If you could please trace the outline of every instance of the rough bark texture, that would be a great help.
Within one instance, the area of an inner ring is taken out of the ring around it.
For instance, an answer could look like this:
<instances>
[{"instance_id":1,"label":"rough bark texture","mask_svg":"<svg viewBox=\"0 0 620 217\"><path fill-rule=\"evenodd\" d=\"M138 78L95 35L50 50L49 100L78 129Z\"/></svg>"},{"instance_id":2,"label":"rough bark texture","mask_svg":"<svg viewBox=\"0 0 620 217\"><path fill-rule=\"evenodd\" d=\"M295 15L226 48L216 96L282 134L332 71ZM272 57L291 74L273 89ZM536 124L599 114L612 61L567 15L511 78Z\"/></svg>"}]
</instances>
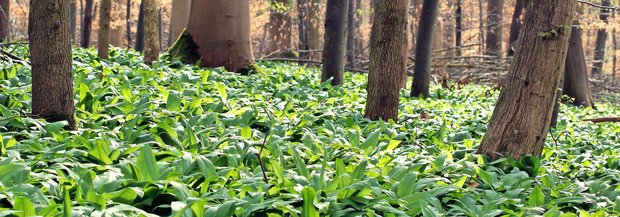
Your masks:
<instances>
[{"instance_id":1,"label":"rough bark texture","mask_svg":"<svg viewBox=\"0 0 620 217\"><path fill-rule=\"evenodd\" d=\"M457 56L461 56L462 36L463 26L462 19L463 15L462 10L462 0L457 0L455 12L455 45L456 51L455 51Z\"/></svg>"},{"instance_id":2,"label":"rough bark texture","mask_svg":"<svg viewBox=\"0 0 620 217\"><path fill-rule=\"evenodd\" d=\"M594 52L594 58L592 72L593 75L602 75L605 56L606 43L608 38L608 31L604 28L597 31L596 42L596 46ZM607 9L601 9L600 16L600 20L607 23L611 12ZM601 0L602 6L606 6L606 7L610 6L610 0Z\"/></svg>"},{"instance_id":3,"label":"rough bark texture","mask_svg":"<svg viewBox=\"0 0 620 217\"><path fill-rule=\"evenodd\" d=\"M159 16L157 4L158 4L158 0L142 0L143 7L144 23L144 62L150 65L154 62L159 60L160 43L159 42L158 20Z\"/></svg>"},{"instance_id":4,"label":"rough bark texture","mask_svg":"<svg viewBox=\"0 0 620 217\"><path fill-rule=\"evenodd\" d=\"M10 38L10 1L8 0L0 0L0 42L11 39Z\"/></svg>"},{"instance_id":5,"label":"rough bark texture","mask_svg":"<svg viewBox=\"0 0 620 217\"><path fill-rule=\"evenodd\" d=\"M529 7L520 40L516 48L517 52L511 65L505 86L502 90L486 133L479 148L478 153L487 155L494 159L511 156L516 159L528 154L539 156L542 151L545 139L547 135L557 92L565 62L572 22L577 2L572 0L546 0L544 1L536 1L536 7Z\"/></svg>"},{"instance_id":6,"label":"rough bark texture","mask_svg":"<svg viewBox=\"0 0 620 217\"><path fill-rule=\"evenodd\" d=\"M350 68L351 67L355 68L356 54L355 49L356 51L356 43L355 43L357 36L357 31L355 23L356 22L356 18L355 13L356 15L355 4L355 0L349 0L348 9L347 33L347 43L346 47L347 53L346 52L347 64Z\"/></svg>"},{"instance_id":7,"label":"rough bark texture","mask_svg":"<svg viewBox=\"0 0 620 217\"><path fill-rule=\"evenodd\" d=\"M144 34L145 29L144 24L144 2L143 0L140 4L138 19L136 33L135 45L134 49L137 51L143 51L144 49L144 39L145 32Z\"/></svg>"},{"instance_id":8,"label":"rough bark texture","mask_svg":"<svg viewBox=\"0 0 620 217\"><path fill-rule=\"evenodd\" d=\"M322 9L321 4L324 0L309 0L308 17L309 21L308 38L308 49L311 50L309 55L310 59L317 60L321 60L322 56L322 51L317 51L322 49L321 44L320 30L321 28L321 13Z\"/></svg>"},{"instance_id":9,"label":"rough bark texture","mask_svg":"<svg viewBox=\"0 0 620 217\"><path fill-rule=\"evenodd\" d=\"M425 98L429 96L430 76L431 72L433 41L433 34L435 31L437 16L438 14L439 2L435 0L424 0L418 26L415 55L414 76L412 85L411 96L416 97L422 96Z\"/></svg>"},{"instance_id":10,"label":"rough bark texture","mask_svg":"<svg viewBox=\"0 0 620 217\"><path fill-rule=\"evenodd\" d=\"M32 115L44 118L50 122L61 121L68 121L68 129L76 129L74 114L72 66L71 50L70 25L70 9L69 4L70 0L37 0L30 2L29 29L28 27L32 73Z\"/></svg>"},{"instance_id":11,"label":"rough bark texture","mask_svg":"<svg viewBox=\"0 0 620 217\"><path fill-rule=\"evenodd\" d=\"M112 8L111 0L101 0L101 7L99 16L99 20L98 41L97 39L98 47L98 56L103 59L108 59L109 44L110 38L110 33L111 11L111 6Z\"/></svg>"},{"instance_id":12,"label":"rough bark texture","mask_svg":"<svg viewBox=\"0 0 620 217\"><path fill-rule=\"evenodd\" d=\"M81 32L81 47L86 48L90 46L90 37L92 29L93 11L93 1L95 0L86 0L85 3L83 14L83 18Z\"/></svg>"},{"instance_id":13,"label":"rough bark texture","mask_svg":"<svg viewBox=\"0 0 620 217\"><path fill-rule=\"evenodd\" d=\"M525 8L526 8L528 0L516 0L515 9L513 14L510 28L509 41L508 47L507 56L513 56L515 52L513 48L513 47L517 41L518 38L522 27L522 22L521 17Z\"/></svg>"},{"instance_id":14,"label":"rough bark texture","mask_svg":"<svg viewBox=\"0 0 620 217\"><path fill-rule=\"evenodd\" d=\"M486 47L485 54L490 56L501 57L502 47L502 37L503 33L502 22L502 16L503 12L504 0L489 0L487 6L487 18Z\"/></svg>"},{"instance_id":15,"label":"rough bark texture","mask_svg":"<svg viewBox=\"0 0 620 217\"><path fill-rule=\"evenodd\" d=\"M267 43L268 49L270 53L273 52L286 51L290 49L292 44L292 38L290 33L292 30L291 14L290 5L290 0L272 0L270 11L269 22L269 33L270 37Z\"/></svg>"},{"instance_id":16,"label":"rough bark texture","mask_svg":"<svg viewBox=\"0 0 620 217\"><path fill-rule=\"evenodd\" d=\"M184 29L186 28L189 21L191 2L191 0L174 0L172 3L172 7L171 28L171 38L176 40L180 36ZM170 40L170 44L172 44L174 40Z\"/></svg>"},{"instance_id":17,"label":"rough bark texture","mask_svg":"<svg viewBox=\"0 0 620 217\"><path fill-rule=\"evenodd\" d=\"M346 29L348 18L348 0L328 0L327 2L325 20L325 31L323 53L322 82L332 79L332 85L342 85L345 65L346 41Z\"/></svg>"},{"instance_id":18,"label":"rough bark texture","mask_svg":"<svg viewBox=\"0 0 620 217\"><path fill-rule=\"evenodd\" d=\"M405 40L407 7L409 2L408 0L383 0L377 2L370 41L371 45L370 58L370 66L367 89L368 95L367 99L365 116L370 119L375 120L381 119L386 120L390 119L397 121L398 116L399 98L402 64L402 47Z\"/></svg>"},{"instance_id":19,"label":"rough bark texture","mask_svg":"<svg viewBox=\"0 0 620 217\"><path fill-rule=\"evenodd\" d=\"M579 27L580 25L578 20L573 21L573 28L571 34L567 58L566 59L563 87L563 94L568 96L574 99L573 104L578 106L593 107L594 103L591 91L588 83L588 79L585 56L582 43L582 32Z\"/></svg>"}]
</instances>

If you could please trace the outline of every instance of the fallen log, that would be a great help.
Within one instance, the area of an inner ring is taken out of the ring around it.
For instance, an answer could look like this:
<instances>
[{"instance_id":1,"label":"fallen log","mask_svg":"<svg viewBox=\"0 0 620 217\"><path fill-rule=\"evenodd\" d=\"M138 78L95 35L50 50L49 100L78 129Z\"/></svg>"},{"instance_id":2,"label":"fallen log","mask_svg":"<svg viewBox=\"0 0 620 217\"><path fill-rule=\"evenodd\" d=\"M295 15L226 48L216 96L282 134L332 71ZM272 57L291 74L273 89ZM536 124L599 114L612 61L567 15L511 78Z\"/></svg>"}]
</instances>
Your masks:
<instances>
[{"instance_id":1,"label":"fallen log","mask_svg":"<svg viewBox=\"0 0 620 217\"><path fill-rule=\"evenodd\" d=\"M604 117L600 118L584 119L582 120L584 121L589 121L595 123L613 122L620 122L620 117Z\"/></svg>"}]
</instances>

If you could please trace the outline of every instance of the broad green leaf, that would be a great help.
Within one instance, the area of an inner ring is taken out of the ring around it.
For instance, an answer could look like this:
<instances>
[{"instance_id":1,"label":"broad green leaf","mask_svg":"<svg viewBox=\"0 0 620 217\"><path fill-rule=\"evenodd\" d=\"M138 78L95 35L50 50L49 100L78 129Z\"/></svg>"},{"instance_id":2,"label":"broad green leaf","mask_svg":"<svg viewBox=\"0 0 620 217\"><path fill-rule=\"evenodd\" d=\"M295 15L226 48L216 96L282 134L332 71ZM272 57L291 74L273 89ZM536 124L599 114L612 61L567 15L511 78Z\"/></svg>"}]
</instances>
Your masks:
<instances>
[{"instance_id":1,"label":"broad green leaf","mask_svg":"<svg viewBox=\"0 0 620 217\"><path fill-rule=\"evenodd\" d=\"M528 203L529 206L536 207L541 206L545 204L545 196L541 188L537 186L532 190L532 191L529 196Z\"/></svg>"},{"instance_id":2,"label":"broad green leaf","mask_svg":"<svg viewBox=\"0 0 620 217\"><path fill-rule=\"evenodd\" d=\"M315 191L312 187L306 186L302 191L303 204L302 211L302 217L317 217L320 215L319 214L314 205L315 195Z\"/></svg>"},{"instance_id":3,"label":"broad green leaf","mask_svg":"<svg viewBox=\"0 0 620 217\"><path fill-rule=\"evenodd\" d=\"M179 93L175 91L170 91L168 95L166 106L166 109L172 111L180 111L181 107L181 98L179 97Z\"/></svg>"},{"instance_id":4,"label":"broad green leaf","mask_svg":"<svg viewBox=\"0 0 620 217\"><path fill-rule=\"evenodd\" d=\"M160 172L152 150L150 144L144 144L140 151L137 159L136 164L140 170L143 180L154 181L158 181L160 178Z\"/></svg>"},{"instance_id":5,"label":"broad green leaf","mask_svg":"<svg viewBox=\"0 0 620 217\"><path fill-rule=\"evenodd\" d=\"M62 216L65 217L71 217L72 215L72 201L70 197L69 191L67 186L63 186L63 208L62 212L63 212Z\"/></svg>"},{"instance_id":6,"label":"broad green leaf","mask_svg":"<svg viewBox=\"0 0 620 217\"><path fill-rule=\"evenodd\" d=\"M27 217L36 216L36 211L34 205L27 197L23 197L19 196L20 197L16 197L13 203L13 205L14 209L19 211L18 213L14 213L19 217Z\"/></svg>"}]
</instances>

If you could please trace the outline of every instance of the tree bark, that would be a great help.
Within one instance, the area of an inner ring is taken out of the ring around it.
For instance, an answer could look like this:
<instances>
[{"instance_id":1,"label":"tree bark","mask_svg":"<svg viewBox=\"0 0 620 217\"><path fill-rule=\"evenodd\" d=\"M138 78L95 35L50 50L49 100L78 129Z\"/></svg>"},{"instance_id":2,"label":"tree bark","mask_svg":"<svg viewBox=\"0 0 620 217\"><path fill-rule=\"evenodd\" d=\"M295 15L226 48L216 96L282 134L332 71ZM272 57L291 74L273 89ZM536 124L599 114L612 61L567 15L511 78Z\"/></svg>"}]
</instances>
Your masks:
<instances>
[{"instance_id":1,"label":"tree bark","mask_svg":"<svg viewBox=\"0 0 620 217\"><path fill-rule=\"evenodd\" d=\"M0 0L0 42L4 41L5 40L10 40L10 1L8 0Z\"/></svg>"},{"instance_id":2,"label":"tree bark","mask_svg":"<svg viewBox=\"0 0 620 217\"><path fill-rule=\"evenodd\" d=\"M131 0L127 0L126 9L126 34L127 46L130 47L131 47L132 38L131 23L131 4L132 6Z\"/></svg>"},{"instance_id":3,"label":"tree bark","mask_svg":"<svg viewBox=\"0 0 620 217\"><path fill-rule=\"evenodd\" d=\"M114 20L110 26L110 44L111 44L116 47L122 47L123 45L123 31L124 31L121 24L122 24L121 20L122 20L124 0L114 0L112 7L111 16L112 17L114 17Z\"/></svg>"},{"instance_id":4,"label":"tree bark","mask_svg":"<svg viewBox=\"0 0 620 217\"><path fill-rule=\"evenodd\" d=\"M603 28L597 31L596 42L594 53L594 59L593 63L592 74L598 76L602 75L605 56L606 44L608 37L607 29ZM604 23L608 23L608 20L611 12L607 9L601 9L600 16L600 20L604 22ZM602 6L609 7L611 4L610 0L601 0Z\"/></svg>"},{"instance_id":5,"label":"tree bark","mask_svg":"<svg viewBox=\"0 0 620 217\"><path fill-rule=\"evenodd\" d=\"M171 38L176 39L180 36L183 30L187 27L189 20L191 5L191 0L174 0L172 3L172 7L171 28ZM169 44L170 46L175 41L171 40Z\"/></svg>"},{"instance_id":6,"label":"tree bark","mask_svg":"<svg viewBox=\"0 0 620 217\"><path fill-rule=\"evenodd\" d=\"M377 2L371 35L370 68L367 89L368 94L366 106L365 116L372 120L398 120L399 95L400 87L402 64L403 59L401 55L403 44L406 38L406 22L405 22L409 0L383 0Z\"/></svg>"},{"instance_id":7,"label":"tree bark","mask_svg":"<svg viewBox=\"0 0 620 217\"><path fill-rule=\"evenodd\" d=\"M456 10L455 14L455 45L456 51L455 51L457 56L461 56L462 54L461 50L462 42L462 36L463 26L462 19L463 15L462 8L462 0L457 0Z\"/></svg>"},{"instance_id":8,"label":"tree bark","mask_svg":"<svg viewBox=\"0 0 620 217\"><path fill-rule=\"evenodd\" d=\"M355 22L356 22L356 18L355 13L356 15L355 4L355 0L349 0L348 9L347 27L347 31L346 50L347 65L352 68L355 68L356 56L356 46L355 41L357 37L357 32Z\"/></svg>"},{"instance_id":9,"label":"tree bark","mask_svg":"<svg viewBox=\"0 0 620 217\"><path fill-rule=\"evenodd\" d=\"M29 25L28 29L32 72L32 115L44 118L49 122L64 121L68 122L67 128L72 130L76 128L74 113L72 68L70 27L70 13L69 0L37 0L35 1L30 1L30 6Z\"/></svg>"},{"instance_id":10,"label":"tree bark","mask_svg":"<svg viewBox=\"0 0 620 217\"><path fill-rule=\"evenodd\" d=\"M322 51L319 50L322 49L321 44L320 30L322 21L321 20L321 5L324 0L309 0L308 17L309 21L308 38L308 48L310 51L309 58L315 60L321 60L322 56Z\"/></svg>"},{"instance_id":11,"label":"tree bark","mask_svg":"<svg viewBox=\"0 0 620 217\"><path fill-rule=\"evenodd\" d=\"M160 47L159 43L158 18L158 0L142 0L143 8L144 24L144 62L149 65L150 65L154 62L159 60L159 55Z\"/></svg>"},{"instance_id":12,"label":"tree bark","mask_svg":"<svg viewBox=\"0 0 620 217\"><path fill-rule=\"evenodd\" d=\"M436 23L438 14L439 2L435 0L424 0L418 26L415 55L414 76L412 85L411 96L416 97L422 96L426 99L429 95L430 77L432 61L433 39L433 34L435 31Z\"/></svg>"},{"instance_id":13,"label":"tree bark","mask_svg":"<svg viewBox=\"0 0 620 217\"><path fill-rule=\"evenodd\" d=\"M501 57L502 45L503 28L502 27L502 16L503 12L504 0L489 0L487 6L487 25L486 46L485 55L497 57Z\"/></svg>"},{"instance_id":14,"label":"tree bark","mask_svg":"<svg viewBox=\"0 0 620 217\"><path fill-rule=\"evenodd\" d=\"M523 13L526 8L528 0L516 0L515 9L512 18L511 26L510 27L509 42L508 47L507 56L512 56L516 53L515 52L513 48L515 45L519 36L522 26L522 22L521 17Z\"/></svg>"},{"instance_id":15,"label":"tree bark","mask_svg":"<svg viewBox=\"0 0 620 217\"><path fill-rule=\"evenodd\" d=\"M76 0L71 0L70 3L70 18L71 32L71 36L72 44L78 45L77 44L77 4Z\"/></svg>"},{"instance_id":16,"label":"tree bark","mask_svg":"<svg viewBox=\"0 0 620 217\"><path fill-rule=\"evenodd\" d=\"M400 82L399 86L402 90L403 89L407 87L408 74L407 73L408 68L409 52L408 46L409 44L408 37L410 33L409 29L410 27L408 24L409 7L405 7L405 16L403 17L405 24L405 26L402 32L403 35L402 38L403 41L401 47L401 54L400 52L401 60L401 68L402 68L400 72Z\"/></svg>"},{"instance_id":17,"label":"tree bark","mask_svg":"<svg viewBox=\"0 0 620 217\"><path fill-rule=\"evenodd\" d=\"M347 22L348 20L348 0L328 0L327 2L325 20L325 32L323 52L322 83L332 78L331 84L335 86L342 84L344 72L345 64Z\"/></svg>"},{"instance_id":18,"label":"tree bark","mask_svg":"<svg viewBox=\"0 0 620 217\"><path fill-rule=\"evenodd\" d=\"M134 49L137 51L141 51L140 52L144 50L144 42L145 38L144 37L145 35L144 30L145 32L144 19L144 2L143 0L140 4L136 33L135 45Z\"/></svg>"},{"instance_id":19,"label":"tree bark","mask_svg":"<svg viewBox=\"0 0 620 217\"><path fill-rule=\"evenodd\" d=\"M545 139L548 133L556 96L565 62L568 48L572 22L577 2L572 0L546 0L536 2L536 7L529 7L523 29L516 48L517 52L511 65L505 86L502 90L485 135L478 150L480 154L488 155L492 159L509 156L516 159L528 154L539 156L542 151Z\"/></svg>"},{"instance_id":20,"label":"tree bark","mask_svg":"<svg viewBox=\"0 0 620 217\"><path fill-rule=\"evenodd\" d=\"M90 47L90 38L92 29L93 7L94 0L85 0L85 4L84 8L82 26L81 47L86 48Z\"/></svg>"},{"instance_id":21,"label":"tree bark","mask_svg":"<svg viewBox=\"0 0 620 217\"><path fill-rule=\"evenodd\" d=\"M301 59L307 59L310 53L306 50L309 50L308 43L309 18L308 15L309 11L308 10L309 4L308 0L298 0L297 3L298 32L299 48L300 52L299 55Z\"/></svg>"},{"instance_id":22,"label":"tree bark","mask_svg":"<svg viewBox=\"0 0 620 217\"><path fill-rule=\"evenodd\" d=\"M290 12L290 0L271 0L270 12L269 21L269 33L270 37L267 43L269 53L276 52L286 51L290 50L292 43L291 33L292 27Z\"/></svg>"},{"instance_id":23,"label":"tree bark","mask_svg":"<svg viewBox=\"0 0 620 217\"><path fill-rule=\"evenodd\" d=\"M579 28L580 24L577 18L573 23L568 52L566 59L563 88L563 94L573 98L573 104L578 106L593 107L594 103L588 80L585 56L582 43L582 30Z\"/></svg>"},{"instance_id":24,"label":"tree bark","mask_svg":"<svg viewBox=\"0 0 620 217\"><path fill-rule=\"evenodd\" d=\"M110 38L110 34L111 12L111 6L112 8L111 0L101 0L101 7L99 17L99 22L98 41L97 39L98 45L98 56L102 59L108 59L109 44Z\"/></svg>"}]
</instances>

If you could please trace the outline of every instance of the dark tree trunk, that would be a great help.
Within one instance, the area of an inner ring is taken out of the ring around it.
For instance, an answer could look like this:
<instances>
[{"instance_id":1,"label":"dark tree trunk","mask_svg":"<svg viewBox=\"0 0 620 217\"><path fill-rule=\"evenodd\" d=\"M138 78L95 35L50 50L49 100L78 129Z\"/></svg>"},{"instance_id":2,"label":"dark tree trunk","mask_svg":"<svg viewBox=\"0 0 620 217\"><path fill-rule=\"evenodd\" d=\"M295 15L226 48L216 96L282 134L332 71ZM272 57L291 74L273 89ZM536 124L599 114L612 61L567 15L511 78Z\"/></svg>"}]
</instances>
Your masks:
<instances>
[{"instance_id":1,"label":"dark tree trunk","mask_svg":"<svg viewBox=\"0 0 620 217\"><path fill-rule=\"evenodd\" d=\"M99 20L98 41L97 39L98 45L98 56L102 59L108 59L108 55L110 36L111 9L112 5L111 0L101 0L101 8L99 16Z\"/></svg>"},{"instance_id":2,"label":"dark tree trunk","mask_svg":"<svg viewBox=\"0 0 620 217\"><path fill-rule=\"evenodd\" d=\"M516 53L515 52L513 48L515 45L519 36L522 27L522 23L521 16L523 12L527 5L528 0L516 0L515 10L514 11L510 28L509 40L507 56L512 56Z\"/></svg>"},{"instance_id":3,"label":"dark tree trunk","mask_svg":"<svg viewBox=\"0 0 620 217\"><path fill-rule=\"evenodd\" d=\"M327 2L325 20L325 32L323 54L322 83L332 78L332 86L341 85L343 81L344 70L345 66L346 40L346 29L348 18L348 0L328 0Z\"/></svg>"},{"instance_id":4,"label":"dark tree trunk","mask_svg":"<svg viewBox=\"0 0 620 217\"><path fill-rule=\"evenodd\" d=\"M126 34L127 46L130 47L131 47L132 38L131 23L131 4L132 6L131 0L127 0L126 11Z\"/></svg>"},{"instance_id":5,"label":"dark tree trunk","mask_svg":"<svg viewBox=\"0 0 620 217\"><path fill-rule=\"evenodd\" d=\"M411 96L416 97L422 96L425 98L429 96L430 76L431 72L432 58L433 33L435 32L436 23L438 14L439 2L435 0L424 0L420 17L417 34L415 56L414 75L411 92Z\"/></svg>"},{"instance_id":6,"label":"dark tree trunk","mask_svg":"<svg viewBox=\"0 0 620 217\"><path fill-rule=\"evenodd\" d=\"M85 3L83 15L82 27L81 46L84 48L88 48L90 45L90 37L92 29L93 7L93 1L95 0L86 0Z\"/></svg>"},{"instance_id":7,"label":"dark tree trunk","mask_svg":"<svg viewBox=\"0 0 620 217\"><path fill-rule=\"evenodd\" d=\"M0 43L5 40L9 40L10 38L10 1L8 0L0 0Z\"/></svg>"},{"instance_id":8,"label":"dark tree trunk","mask_svg":"<svg viewBox=\"0 0 620 217\"><path fill-rule=\"evenodd\" d=\"M556 97L565 63L571 28L565 28L571 26L577 1L569 0L547 0L536 2L536 7L529 7L523 29L519 38L520 42L516 47L517 52L511 65L505 86L502 90L485 135L477 152L486 155L493 159L504 157L512 157L516 159L528 154L539 156L542 151L545 139L548 133Z\"/></svg>"},{"instance_id":9,"label":"dark tree trunk","mask_svg":"<svg viewBox=\"0 0 620 217\"><path fill-rule=\"evenodd\" d=\"M306 50L309 50L308 44L309 30L309 25L310 18L308 17L309 7L308 9L309 0L297 0L298 30L298 38L299 42L300 58L304 59L308 58L310 53Z\"/></svg>"},{"instance_id":10,"label":"dark tree trunk","mask_svg":"<svg viewBox=\"0 0 620 217\"><path fill-rule=\"evenodd\" d=\"M598 30L596 38L596 43L594 53L594 61L592 70L592 74L598 76L602 75L605 55L606 45L608 34L606 29L603 28ZM600 16L600 20L607 24L611 12L607 9L601 9ZM609 0L601 0L602 6L608 7L611 5Z\"/></svg>"},{"instance_id":11,"label":"dark tree trunk","mask_svg":"<svg viewBox=\"0 0 620 217\"><path fill-rule=\"evenodd\" d=\"M399 96L402 65L402 51L403 43L406 39L406 22L405 22L409 0L383 0L377 2L371 35L370 68L368 78L367 90L368 94L366 106L365 116L372 120L387 120L391 119L397 122L398 118Z\"/></svg>"},{"instance_id":12,"label":"dark tree trunk","mask_svg":"<svg viewBox=\"0 0 620 217\"><path fill-rule=\"evenodd\" d=\"M504 0L489 0L487 7L487 24L486 47L485 54L491 56L497 57L501 57L502 47L502 38L503 34L502 21L503 8L504 4Z\"/></svg>"},{"instance_id":13,"label":"dark tree trunk","mask_svg":"<svg viewBox=\"0 0 620 217\"><path fill-rule=\"evenodd\" d=\"M350 68L351 67L355 68L356 56L356 54L355 49L356 51L355 41L357 37L357 32L355 22L356 22L356 18L355 13L356 15L355 4L355 0L349 0L348 8L347 37L347 48L346 46L347 54L346 52L347 64Z\"/></svg>"},{"instance_id":14,"label":"dark tree trunk","mask_svg":"<svg viewBox=\"0 0 620 217\"><path fill-rule=\"evenodd\" d=\"M159 43L158 18L158 9L156 0L142 0L143 11L144 39L144 62L149 65L150 65L154 62L159 60L159 55L160 47Z\"/></svg>"},{"instance_id":15,"label":"dark tree trunk","mask_svg":"<svg viewBox=\"0 0 620 217\"><path fill-rule=\"evenodd\" d=\"M585 56L582 43L582 32L579 27L580 25L578 20L574 20L573 24L567 58L566 59L563 88L563 94L568 96L574 99L573 104L578 106L593 107L594 103L588 81L588 79Z\"/></svg>"},{"instance_id":16,"label":"dark tree trunk","mask_svg":"<svg viewBox=\"0 0 620 217\"><path fill-rule=\"evenodd\" d=\"M145 34L144 33L145 29L144 24L144 2L143 0L140 4L138 19L137 25L136 36L135 48L133 48L137 51L143 51L144 49L144 39Z\"/></svg>"},{"instance_id":17,"label":"dark tree trunk","mask_svg":"<svg viewBox=\"0 0 620 217\"><path fill-rule=\"evenodd\" d=\"M69 0L35 0L30 2L30 10L28 31L29 35L30 55L32 71L32 115L43 118L50 122L63 121L69 122L67 128L72 130L76 128L74 113L72 65L71 51L70 24L70 13Z\"/></svg>"},{"instance_id":18,"label":"dark tree trunk","mask_svg":"<svg viewBox=\"0 0 620 217\"><path fill-rule=\"evenodd\" d=\"M457 57L462 55L461 49L462 43L462 36L463 26L462 19L463 15L462 10L462 0L457 0L456 10L455 15L455 43L456 53Z\"/></svg>"},{"instance_id":19,"label":"dark tree trunk","mask_svg":"<svg viewBox=\"0 0 620 217\"><path fill-rule=\"evenodd\" d=\"M292 26L290 12L290 0L272 0L269 19L269 34L270 36L267 44L269 53L274 52L279 53L290 50L292 44L292 40L290 32L292 31Z\"/></svg>"}]
</instances>

